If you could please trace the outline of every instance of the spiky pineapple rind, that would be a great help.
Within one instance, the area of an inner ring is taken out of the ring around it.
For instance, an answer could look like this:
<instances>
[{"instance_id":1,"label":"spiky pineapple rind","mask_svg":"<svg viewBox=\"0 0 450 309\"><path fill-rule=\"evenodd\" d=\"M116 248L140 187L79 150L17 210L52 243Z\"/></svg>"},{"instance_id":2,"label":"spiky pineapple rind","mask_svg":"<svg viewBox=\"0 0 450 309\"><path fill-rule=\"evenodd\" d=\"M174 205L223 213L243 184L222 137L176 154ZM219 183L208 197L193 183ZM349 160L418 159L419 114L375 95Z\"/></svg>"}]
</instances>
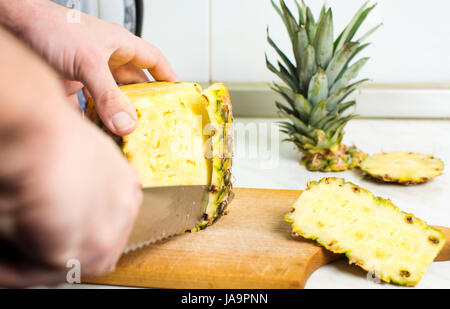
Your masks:
<instances>
[{"instance_id":1,"label":"spiky pineapple rind","mask_svg":"<svg viewBox=\"0 0 450 309\"><path fill-rule=\"evenodd\" d=\"M232 196L231 172L232 164L233 134L233 123L232 108L229 94L224 84L220 83L215 83L201 93L206 102L206 107L210 120L211 127L209 128L210 138L210 155L212 158L212 173L208 206L206 210L204 221L198 225L197 229L202 229L218 220L224 214Z\"/></svg>"},{"instance_id":2,"label":"spiky pineapple rind","mask_svg":"<svg viewBox=\"0 0 450 309\"><path fill-rule=\"evenodd\" d=\"M344 144L340 144L337 152L329 151L311 153L303 151L304 154L302 159L301 164L306 166L307 169L311 171L332 172L344 171L350 169L354 168L359 167L361 163L368 155L358 149L354 146L348 147Z\"/></svg>"},{"instance_id":3,"label":"spiky pineapple rind","mask_svg":"<svg viewBox=\"0 0 450 309\"><path fill-rule=\"evenodd\" d=\"M424 271L416 276L416 279L406 279L412 275L408 270L398 270L398 273L403 274L406 278L399 279L390 274L377 270L367 265L359 258L353 254L352 249L348 248L344 248L337 246L338 240L327 243L321 236L304 232L300 227L296 225L293 216L296 210L295 205L290 213L286 214L285 221L291 223L293 235L313 240L317 242L326 249L339 254L344 254L348 259L350 264L355 264L360 267L369 272L374 272L381 280L399 285L412 286L416 285L420 280ZM328 185L335 182L341 187L347 185L351 186L354 192L362 192L368 194L378 207L387 207L392 209L393 213L398 213L402 215L406 224L418 224L424 231L431 232L428 237L428 241L436 245L434 255L435 258L444 245L445 241L445 235L440 231L429 226L423 221L416 217L412 214L400 211L398 207L392 204L390 200L374 196L371 192L343 179L334 178L322 178L319 182L313 181L308 184L306 191L316 186L323 185ZM429 260L427 265L433 260Z\"/></svg>"},{"instance_id":4,"label":"spiky pineapple rind","mask_svg":"<svg viewBox=\"0 0 450 309\"><path fill-rule=\"evenodd\" d=\"M407 186L410 185L415 185L427 182L442 174L444 167L444 162L434 156L410 152L391 152L389 153L382 153L369 156L361 162L360 169L370 177L381 182L396 183ZM376 160L381 159L388 160L387 164L381 164L381 169L377 169L370 165ZM388 158L396 156L404 159L401 160L395 160ZM401 173L402 169L408 169L407 175ZM414 168L407 166L401 166L406 164L410 165L415 164ZM401 171L395 175L395 171ZM426 162L428 166L424 166Z\"/></svg>"}]
</instances>

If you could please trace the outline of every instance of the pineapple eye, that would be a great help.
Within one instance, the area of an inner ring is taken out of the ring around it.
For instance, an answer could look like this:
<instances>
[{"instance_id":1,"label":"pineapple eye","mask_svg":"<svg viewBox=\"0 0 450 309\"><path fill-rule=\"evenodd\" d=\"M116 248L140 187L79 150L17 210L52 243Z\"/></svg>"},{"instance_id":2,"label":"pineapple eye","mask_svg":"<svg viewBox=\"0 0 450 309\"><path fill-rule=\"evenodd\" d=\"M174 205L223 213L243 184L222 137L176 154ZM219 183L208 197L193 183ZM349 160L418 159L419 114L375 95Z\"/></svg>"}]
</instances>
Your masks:
<instances>
[{"instance_id":1,"label":"pineapple eye","mask_svg":"<svg viewBox=\"0 0 450 309\"><path fill-rule=\"evenodd\" d=\"M439 244L440 241L435 237L433 236L429 236L428 239L430 242L430 243L435 244L433 245Z\"/></svg>"},{"instance_id":2,"label":"pineapple eye","mask_svg":"<svg viewBox=\"0 0 450 309\"><path fill-rule=\"evenodd\" d=\"M400 276L403 277L407 278L410 277L410 272L406 270L400 270Z\"/></svg>"}]
</instances>

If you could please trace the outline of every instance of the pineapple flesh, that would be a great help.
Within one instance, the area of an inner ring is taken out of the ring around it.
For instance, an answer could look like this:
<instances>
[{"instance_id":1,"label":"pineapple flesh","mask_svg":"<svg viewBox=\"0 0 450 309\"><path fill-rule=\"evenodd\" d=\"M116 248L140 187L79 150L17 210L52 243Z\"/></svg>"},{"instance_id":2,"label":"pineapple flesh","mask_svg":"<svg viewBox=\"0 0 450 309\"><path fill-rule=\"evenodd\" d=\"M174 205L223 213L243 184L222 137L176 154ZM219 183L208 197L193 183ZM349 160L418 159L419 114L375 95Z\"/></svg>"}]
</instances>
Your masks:
<instances>
[{"instance_id":1,"label":"pineapple flesh","mask_svg":"<svg viewBox=\"0 0 450 309\"><path fill-rule=\"evenodd\" d=\"M197 83L154 82L127 85L119 87L134 105L139 119L137 129L130 134L122 137L115 136L104 126L96 113L93 100L89 100L84 114L92 120L115 139L126 157L139 174L143 187L173 186L180 185L209 185L209 200L203 222L193 229L199 230L214 222L223 214L228 203L231 193L232 135L232 110L228 92L224 85L219 82L204 90Z\"/></svg>"},{"instance_id":2,"label":"pineapple flesh","mask_svg":"<svg viewBox=\"0 0 450 309\"><path fill-rule=\"evenodd\" d=\"M410 185L422 183L430 180L442 174L444 163L439 159L432 156L418 153L406 152L392 152L390 153L381 153L372 155L363 160L360 166L361 170L376 179L386 182L394 182L406 185Z\"/></svg>"},{"instance_id":3,"label":"pineapple flesh","mask_svg":"<svg viewBox=\"0 0 450 309\"><path fill-rule=\"evenodd\" d=\"M324 178L318 182L311 182L295 203L291 212L284 219L292 224L293 233L316 241L330 251L337 253L343 253L348 257L349 261L374 274L383 281L395 283L401 285L412 286L417 284L429 265L438 254L445 242L445 237L442 232L430 227L423 221L410 214L401 211L388 200L375 196L370 192L340 178Z\"/></svg>"},{"instance_id":4,"label":"pineapple flesh","mask_svg":"<svg viewBox=\"0 0 450 309\"><path fill-rule=\"evenodd\" d=\"M341 171L358 166L367 155L354 146L350 147L342 144L345 124L355 116L346 112L357 103L353 100L348 100L349 95L353 93L367 79L351 82L357 75L369 58L363 58L352 61L368 44L363 41L381 25L376 26L358 39L353 38L358 29L375 5L367 7L368 1L361 7L350 22L336 39L333 38L333 20L332 11L323 7L317 22L308 6L302 1L295 0L298 11L297 18L287 6L284 0L280 0L279 6L272 1L273 6L281 18L285 25L292 44L294 62L279 48L267 33L267 39L269 44L276 52L279 58L277 69L266 57L267 68L274 73L283 81L285 85L273 84L273 90L280 94L287 104L276 102L280 114L288 120L280 124L282 132L288 135L287 140L295 144L303 156L302 163L311 171Z\"/></svg>"}]
</instances>

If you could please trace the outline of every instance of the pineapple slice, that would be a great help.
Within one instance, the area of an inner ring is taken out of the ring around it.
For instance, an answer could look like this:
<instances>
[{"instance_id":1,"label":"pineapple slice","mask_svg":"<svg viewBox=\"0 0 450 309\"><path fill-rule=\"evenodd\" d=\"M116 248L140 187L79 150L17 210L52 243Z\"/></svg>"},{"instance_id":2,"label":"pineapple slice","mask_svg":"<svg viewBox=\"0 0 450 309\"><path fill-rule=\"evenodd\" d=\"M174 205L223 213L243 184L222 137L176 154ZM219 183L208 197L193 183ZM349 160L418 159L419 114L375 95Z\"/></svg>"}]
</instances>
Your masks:
<instances>
[{"instance_id":1,"label":"pineapple slice","mask_svg":"<svg viewBox=\"0 0 450 309\"><path fill-rule=\"evenodd\" d=\"M369 175L384 182L395 182L406 185L423 183L441 175L444 165L442 161L432 156L418 153L406 152L392 152L390 153L382 153L373 155L368 157L361 163L360 168Z\"/></svg>"},{"instance_id":2,"label":"pineapple slice","mask_svg":"<svg viewBox=\"0 0 450 309\"><path fill-rule=\"evenodd\" d=\"M232 110L228 92L223 84L215 84L203 91L199 85L195 83L154 82L121 86L120 88L135 105L139 120L136 130L130 134L122 137L115 136L104 126L96 113L93 100L89 100L84 114L91 119L105 131L114 138L129 161L135 168L140 176L143 187L171 186L180 185L208 185L210 189L209 201L203 222L193 229L197 230L202 229L216 220L222 215L229 201L231 193L232 133Z\"/></svg>"},{"instance_id":3,"label":"pineapple slice","mask_svg":"<svg viewBox=\"0 0 450 309\"><path fill-rule=\"evenodd\" d=\"M370 192L340 178L324 178L318 182L311 182L295 203L291 212L284 219L292 224L293 233L316 241L327 249L337 253L345 253L350 263L354 263L364 269L373 273L384 281L410 286L417 284L427 268L437 255L445 243L445 237L442 232L430 227L423 221L410 214L401 211L388 200L375 196Z\"/></svg>"}]
</instances>

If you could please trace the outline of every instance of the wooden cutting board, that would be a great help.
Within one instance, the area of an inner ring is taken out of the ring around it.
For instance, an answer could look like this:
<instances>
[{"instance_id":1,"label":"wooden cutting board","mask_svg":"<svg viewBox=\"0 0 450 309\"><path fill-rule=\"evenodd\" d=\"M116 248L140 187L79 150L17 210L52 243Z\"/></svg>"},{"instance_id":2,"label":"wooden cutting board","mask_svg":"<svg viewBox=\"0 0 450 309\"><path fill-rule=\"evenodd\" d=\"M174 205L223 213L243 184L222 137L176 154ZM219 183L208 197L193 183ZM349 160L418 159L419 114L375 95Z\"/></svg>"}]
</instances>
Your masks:
<instances>
[{"instance_id":1,"label":"wooden cutting board","mask_svg":"<svg viewBox=\"0 0 450 309\"><path fill-rule=\"evenodd\" d=\"M235 197L229 207L229 214L223 217L215 224L205 230L195 233L187 233L124 255L113 272L96 279L82 280L89 283L144 287L168 288L303 288L308 277L315 269L342 256L327 251L309 240L290 237L291 226L282 220L302 191L286 190L246 189L234 188ZM450 246L449 241L439 257L442 261L450 259ZM446 237L450 240L450 229L445 229Z\"/></svg>"}]
</instances>

